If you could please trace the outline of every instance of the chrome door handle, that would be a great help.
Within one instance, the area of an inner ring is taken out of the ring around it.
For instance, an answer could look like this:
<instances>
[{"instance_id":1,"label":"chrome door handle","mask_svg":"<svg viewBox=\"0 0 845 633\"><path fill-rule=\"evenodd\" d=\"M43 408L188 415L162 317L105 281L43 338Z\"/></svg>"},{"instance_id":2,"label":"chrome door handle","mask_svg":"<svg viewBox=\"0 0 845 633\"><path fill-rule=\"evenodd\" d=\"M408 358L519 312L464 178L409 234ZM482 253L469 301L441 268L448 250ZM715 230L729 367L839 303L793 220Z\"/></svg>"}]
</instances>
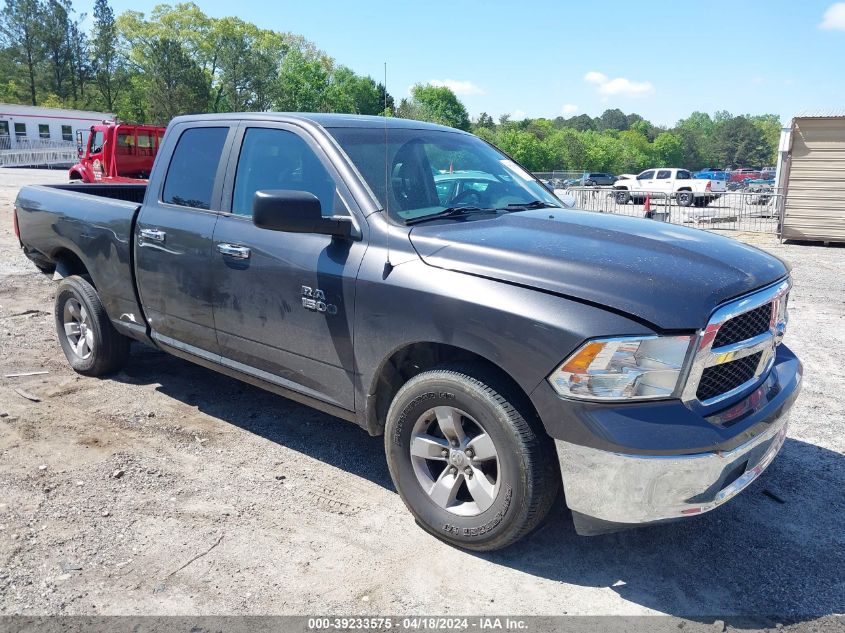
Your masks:
<instances>
[{"instance_id":1,"label":"chrome door handle","mask_svg":"<svg viewBox=\"0 0 845 633\"><path fill-rule=\"evenodd\" d=\"M250 249L247 247L224 243L217 244L217 249L222 255L240 259L248 259L251 253Z\"/></svg>"},{"instance_id":2,"label":"chrome door handle","mask_svg":"<svg viewBox=\"0 0 845 633\"><path fill-rule=\"evenodd\" d=\"M151 240L159 242L164 242L166 237L166 232L155 229L148 229L144 228L139 231L141 237Z\"/></svg>"}]
</instances>

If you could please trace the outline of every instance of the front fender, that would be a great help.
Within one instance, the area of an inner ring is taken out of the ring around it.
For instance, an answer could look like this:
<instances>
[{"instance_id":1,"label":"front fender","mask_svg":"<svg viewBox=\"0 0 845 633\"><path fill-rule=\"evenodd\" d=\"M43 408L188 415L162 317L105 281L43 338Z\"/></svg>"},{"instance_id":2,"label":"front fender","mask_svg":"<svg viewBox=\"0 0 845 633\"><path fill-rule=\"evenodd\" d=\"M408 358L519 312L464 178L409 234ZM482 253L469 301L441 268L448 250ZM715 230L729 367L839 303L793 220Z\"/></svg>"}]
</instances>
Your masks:
<instances>
[{"instance_id":1,"label":"front fender","mask_svg":"<svg viewBox=\"0 0 845 633\"><path fill-rule=\"evenodd\" d=\"M384 276L384 250L370 249L364 259L357 283L354 353L360 380L360 392L355 397L359 416L364 419L367 399L377 381L379 369L395 350L415 342L439 343L468 351L501 368L527 395L586 339L602 335L641 334L652 333L647 327L624 316L590 305L526 287L428 266L415 255Z\"/></svg>"}]
</instances>

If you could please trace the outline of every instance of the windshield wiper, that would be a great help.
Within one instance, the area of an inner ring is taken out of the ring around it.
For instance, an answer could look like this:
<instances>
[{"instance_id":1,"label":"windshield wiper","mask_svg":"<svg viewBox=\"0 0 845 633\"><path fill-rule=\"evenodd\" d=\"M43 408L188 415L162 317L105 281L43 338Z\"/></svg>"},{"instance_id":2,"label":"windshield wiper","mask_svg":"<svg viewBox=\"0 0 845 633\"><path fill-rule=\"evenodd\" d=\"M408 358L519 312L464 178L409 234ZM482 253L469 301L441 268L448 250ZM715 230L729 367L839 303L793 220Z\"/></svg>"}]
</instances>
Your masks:
<instances>
[{"instance_id":1,"label":"windshield wiper","mask_svg":"<svg viewBox=\"0 0 845 633\"><path fill-rule=\"evenodd\" d=\"M534 200L524 203L510 203L503 209L510 211L528 210L532 209L549 208L563 208L552 203L539 200Z\"/></svg>"},{"instance_id":2,"label":"windshield wiper","mask_svg":"<svg viewBox=\"0 0 845 633\"><path fill-rule=\"evenodd\" d=\"M453 207L449 207L439 212L433 214L405 220L405 225L411 225L431 220L452 217L457 217L478 214L495 212L497 209L489 208L484 208L476 206L457 206Z\"/></svg>"}]
</instances>

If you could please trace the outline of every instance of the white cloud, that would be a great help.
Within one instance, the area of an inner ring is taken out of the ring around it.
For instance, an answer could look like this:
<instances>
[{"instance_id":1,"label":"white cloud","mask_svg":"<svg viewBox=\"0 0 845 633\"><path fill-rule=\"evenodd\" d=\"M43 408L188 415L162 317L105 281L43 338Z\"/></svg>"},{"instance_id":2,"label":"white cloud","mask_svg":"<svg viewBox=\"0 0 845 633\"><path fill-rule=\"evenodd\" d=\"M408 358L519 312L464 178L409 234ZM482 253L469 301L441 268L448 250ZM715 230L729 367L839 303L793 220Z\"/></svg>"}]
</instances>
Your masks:
<instances>
[{"instance_id":1,"label":"white cloud","mask_svg":"<svg viewBox=\"0 0 845 633\"><path fill-rule=\"evenodd\" d=\"M579 110L579 106L572 104L564 104L562 107L562 113L564 116L569 115L573 115Z\"/></svg>"},{"instance_id":2,"label":"white cloud","mask_svg":"<svg viewBox=\"0 0 845 633\"><path fill-rule=\"evenodd\" d=\"M625 96L634 96L647 94L653 92L654 88L651 82L640 82L621 77L611 79L605 74L595 71L590 71L584 77L585 82L597 85L599 94L604 97L620 95Z\"/></svg>"},{"instance_id":3,"label":"white cloud","mask_svg":"<svg viewBox=\"0 0 845 633\"><path fill-rule=\"evenodd\" d=\"M439 87L448 87L451 91L457 95L481 95L485 94L484 90L472 82L449 79L439 80L433 79L429 81L431 85Z\"/></svg>"},{"instance_id":4,"label":"white cloud","mask_svg":"<svg viewBox=\"0 0 845 633\"><path fill-rule=\"evenodd\" d=\"M824 14L822 22L818 25L822 29L839 30L845 31L845 2L838 2L831 5Z\"/></svg>"},{"instance_id":5,"label":"white cloud","mask_svg":"<svg viewBox=\"0 0 845 633\"><path fill-rule=\"evenodd\" d=\"M585 75L584 80L589 83L598 84L600 85L605 83L608 81L608 77L602 73L594 71L590 71Z\"/></svg>"}]
</instances>

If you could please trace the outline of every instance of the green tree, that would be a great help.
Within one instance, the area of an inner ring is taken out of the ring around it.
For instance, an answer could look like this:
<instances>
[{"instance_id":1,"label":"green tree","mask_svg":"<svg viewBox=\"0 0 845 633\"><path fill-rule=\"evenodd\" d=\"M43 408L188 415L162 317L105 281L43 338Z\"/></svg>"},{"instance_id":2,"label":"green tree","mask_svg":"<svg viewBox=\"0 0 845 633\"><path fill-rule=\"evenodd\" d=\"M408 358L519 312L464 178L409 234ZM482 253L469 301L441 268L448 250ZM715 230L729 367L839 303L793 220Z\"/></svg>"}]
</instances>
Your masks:
<instances>
[{"instance_id":1,"label":"green tree","mask_svg":"<svg viewBox=\"0 0 845 633\"><path fill-rule=\"evenodd\" d=\"M41 41L45 51L49 68L48 90L57 95L62 102L68 98L70 78L73 72L73 67L71 63L71 50L68 45L70 38L70 29L71 21L70 16L71 6L69 0L46 0L40 32Z\"/></svg>"},{"instance_id":2,"label":"green tree","mask_svg":"<svg viewBox=\"0 0 845 633\"><path fill-rule=\"evenodd\" d=\"M470 130L470 120L466 108L449 88L444 86L433 86L429 84L417 84L411 88L411 98L407 111L412 114L409 118L433 122L464 130ZM397 116L401 116L397 110Z\"/></svg>"},{"instance_id":3,"label":"green tree","mask_svg":"<svg viewBox=\"0 0 845 633\"><path fill-rule=\"evenodd\" d=\"M492 117L486 112L482 112L479 116L475 125L480 128L495 129L495 123Z\"/></svg>"},{"instance_id":4,"label":"green tree","mask_svg":"<svg viewBox=\"0 0 845 633\"><path fill-rule=\"evenodd\" d=\"M570 118L565 121L565 126L580 131L595 130L597 126L593 118L586 114L582 114Z\"/></svg>"},{"instance_id":5,"label":"green tree","mask_svg":"<svg viewBox=\"0 0 845 633\"><path fill-rule=\"evenodd\" d=\"M284 111L316 112L325 111L327 103L325 97L329 79L329 68L324 60L317 58L310 58L297 49L288 52L281 65L278 83L278 97L275 105L277 109Z\"/></svg>"},{"instance_id":6,"label":"green tree","mask_svg":"<svg viewBox=\"0 0 845 633\"><path fill-rule=\"evenodd\" d=\"M144 78L147 83L149 107L148 114L152 122L158 124L167 124L173 117L183 114L204 112L209 101L208 84L205 74L179 42L169 39L158 39L153 42L149 48L150 55L144 68Z\"/></svg>"},{"instance_id":7,"label":"green tree","mask_svg":"<svg viewBox=\"0 0 845 633\"><path fill-rule=\"evenodd\" d=\"M534 171L546 171L550 169L548 153L542 142L532 133L516 129L508 129L501 132L498 137L498 147L528 169Z\"/></svg>"},{"instance_id":8,"label":"green tree","mask_svg":"<svg viewBox=\"0 0 845 633\"><path fill-rule=\"evenodd\" d=\"M599 118L598 123L598 130L616 130L623 131L629 129L629 123L627 117L620 109L617 108L605 110Z\"/></svg>"},{"instance_id":9,"label":"green tree","mask_svg":"<svg viewBox=\"0 0 845 633\"><path fill-rule=\"evenodd\" d=\"M381 83L377 83L377 89L379 93L379 114L385 114L383 115L393 116L395 105L394 98L391 94L387 92L386 87Z\"/></svg>"},{"instance_id":10,"label":"green tree","mask_svg":"<svg viewBox=\"0 0 845 633\"><path fill-rule=\"evenodd\" d=\"M761 165L774 165L777 161L777 148L779 143L782 127L781 121L779 116L774 114L766 114L764 115L748 116L749 120L762 132L767 146L770 150L768 155L761 163Z\"/></svg>"},{"instance_id":11,"label":"green tree","mask_svg":"<svg viewBox=\"0 0 845 633\"><path fill-rule=\"evenodd\" d=\"M118 32L113 10L109 4L108 0L96 0L93 13L94 21L92 36L92 61L91 65L97 87L107 111L113 112L122 89L126 88L127 74L124 57L118 52Z\"/></svg>"},{"instance_id":12,"label":"green tree","mask_svg":"<svg viewBox=\"0 0 845 633\"><path fill-rule=\"evenodd\" d=\"M10 51L13 60L24 69L29 92L28 99L31 105L37 105L36 76L44 54L43 36L44 6L39 0L6 0L3 15L4 19L0 23L0 43Z\"/></svg>"},{"instance_id":13,"label":"green tree","mask_svg":"<svg viewBox=\"0 0 845 633\"><path fill-rule=\"evenodd\" d=\"M767 144L764 132L746 117L738 116L718 122L713 137L713 145L714 153L721 164L736 166L759 166L770 160L772 153L772 148Z\"/></svg>"},{"instance_id":14,"label":"green tree","mask_svg":"<svg viewBox=\"0 0 845 633\"><path fill-rule=\"evenodd\" d=\"M679 167L684 166L686 157L684 151L684 145L682 139L678 134L671 132L663 132L656 137L653 144L654 163L659 166Z\"/></svg>"}]
</instances>

